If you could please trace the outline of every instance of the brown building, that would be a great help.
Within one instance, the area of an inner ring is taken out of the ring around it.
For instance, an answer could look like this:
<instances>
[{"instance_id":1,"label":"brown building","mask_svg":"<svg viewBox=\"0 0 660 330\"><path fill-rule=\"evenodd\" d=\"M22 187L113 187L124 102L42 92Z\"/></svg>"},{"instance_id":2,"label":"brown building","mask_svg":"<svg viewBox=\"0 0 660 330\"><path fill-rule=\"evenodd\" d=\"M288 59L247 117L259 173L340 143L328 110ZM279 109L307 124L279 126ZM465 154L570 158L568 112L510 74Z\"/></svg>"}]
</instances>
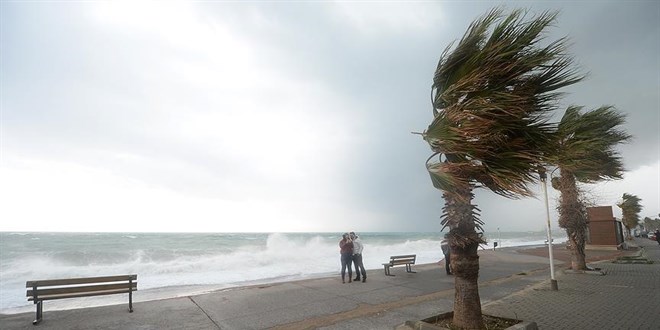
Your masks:
<instances>
[{"instance_id":1,"label":"brown building","mask_svg":"<svg viewBox=\"0 0 660 330\"><path fill-rule=\"evenodd\" d=\"M599 206L597 207L591 207L587 208L589 221L588 225L589 231L587 243L593 247L596 246L604 246L619 247L624 242L622 225L613 215L612 206Z\"/></svg>"}]
</instances>

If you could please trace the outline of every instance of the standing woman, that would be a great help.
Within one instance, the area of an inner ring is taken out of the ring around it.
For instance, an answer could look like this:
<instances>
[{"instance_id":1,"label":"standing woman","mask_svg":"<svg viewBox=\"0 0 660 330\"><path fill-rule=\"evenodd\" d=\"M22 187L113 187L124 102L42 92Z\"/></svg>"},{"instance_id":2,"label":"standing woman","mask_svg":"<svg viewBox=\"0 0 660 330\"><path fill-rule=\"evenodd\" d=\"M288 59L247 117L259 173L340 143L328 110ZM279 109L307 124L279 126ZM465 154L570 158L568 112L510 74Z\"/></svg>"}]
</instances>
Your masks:
<instances>
[{"instance_id":1,"label":"standing woman","mask_svg":"<svg viewBox=\"0 0 660 330\"><path fill-rule=\"evenodd\" d=\"M341 268L342 283L345 283L345 271L348 266L348 282L351 283L352 281L352 264L353 244L347 232L342 235L342 239L339 243L341 257L341 261L342 269Z\"/></svg>"}]
</instances>

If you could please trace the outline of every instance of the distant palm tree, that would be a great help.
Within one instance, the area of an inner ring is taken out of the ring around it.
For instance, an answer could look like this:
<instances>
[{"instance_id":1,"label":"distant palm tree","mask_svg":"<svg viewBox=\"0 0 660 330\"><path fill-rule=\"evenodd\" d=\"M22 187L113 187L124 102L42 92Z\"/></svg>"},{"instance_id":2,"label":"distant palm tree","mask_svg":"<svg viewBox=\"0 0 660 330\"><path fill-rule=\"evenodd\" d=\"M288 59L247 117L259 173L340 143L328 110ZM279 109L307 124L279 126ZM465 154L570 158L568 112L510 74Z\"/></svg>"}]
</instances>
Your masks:
<instances>
[{"instance_id":1,"label":"distant palm tree","mask_svg":"<svg viewBox=\"0 0 660 330\"><path fill-rule=\"evenodd\" d=\"M625 116L617 113L616 109L610 106L604 106L591 111L581 113L582 107L576 106L570 106L566 111L559 124L555 135L556 139L547 154L549 162L557 166L561 175L552 179L552 184L554 188L560 191L559 218L559 225L566 230L572 253L571 266L573 270L586 270L585 250L587 221L587 212L577 187L577 182L586 183L592 183L609 179L621 179L623 170L623 164L615 147L619 144L627 141L632 137L619 127L625 123Z\"/></svg>"},{"instance_id":2,"label":"distant palm tree","mask_svg":"<svg viewBox=\"0 0 660 330\"><path fill-rule=\"evenodd\" d=\"M622 221L627 230L627 239L632 239L630 231L639 224L640 220L639 212L640 213L642 209L641 203L640 205L641 200L638 196L630 194L624 193L621 202L616 205L622 210Z\"/></svg>"},{"instance_id":3,"label":"distant palm tree","mask_svg":"<svg viewBox=\"0 0 660 330\"><path fill-rule=\"evenodd\" d=\"M543 153L543 148L550 140L554 127L547 123L547 115L555 109L555 102L560 95L556 90L577 82L584 78L571 69L572 61L566 54L565 38L550 43L543 47L539 45L544 30L555 21L556 13L545 12L526 21L526 11L516 10L505 17L500 9L494 9L472 23L463 37L455 47L450 46L443 52L434 75L432 90L433 121L422 135L434 153L427 161L427 167L435 187L443 191L444 205L441 224L450 228L451 265L456 276L453 324L458 327L472 329L484 328L478 288L479 260L477 249L484 240L478 208L472 202L474 188L486 188L504 197L515 198L533 195L526 185L536 181L535 173ZM439 162L428 163L437 156Z\"/></svg>"}]
</instances>

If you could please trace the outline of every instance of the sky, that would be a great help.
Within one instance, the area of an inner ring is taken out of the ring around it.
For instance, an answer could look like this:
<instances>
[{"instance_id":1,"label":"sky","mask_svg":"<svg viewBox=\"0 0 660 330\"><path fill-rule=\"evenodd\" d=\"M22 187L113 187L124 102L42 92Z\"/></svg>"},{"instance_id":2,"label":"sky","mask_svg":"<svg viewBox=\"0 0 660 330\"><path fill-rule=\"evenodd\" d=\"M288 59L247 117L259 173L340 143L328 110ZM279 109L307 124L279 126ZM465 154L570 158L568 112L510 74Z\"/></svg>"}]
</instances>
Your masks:
<instances>
[{"instance_id":1,"label":"sky","mask_svg":"<svg viewBox=\"0 0 660 330\"><path fill-rule=\"evenodd\" d=\"M334 2L198 1L194 2L102 1L0 1L0 231L245 232L440 231L441 192L433 188L424 164L431 151L418 134L432 122L430 91L433 74L443 49L463 35L470 22L498 4L509 10L526 7L533 14L548 10L560 10L556 24L547 32L546 41L568 36L571 41L570 53L589 78L568 88L555 116L557 120L569 104L583 105L588 109L611 104L628 117L625 128L635 139L619 148L626 167L625 179L583 186L594 205L613 206L614 215L621 216L616 203L625 192L642 198L642 216L657 217L660 212L660 2L651 1L514 1ZM480 208L486 231L544 231L546 220L542 188L534 187L539 197L512 201L479 189L474 202ZM556 191L548 187L552 227L557 227Z\"/></svg>"}]
</instances>

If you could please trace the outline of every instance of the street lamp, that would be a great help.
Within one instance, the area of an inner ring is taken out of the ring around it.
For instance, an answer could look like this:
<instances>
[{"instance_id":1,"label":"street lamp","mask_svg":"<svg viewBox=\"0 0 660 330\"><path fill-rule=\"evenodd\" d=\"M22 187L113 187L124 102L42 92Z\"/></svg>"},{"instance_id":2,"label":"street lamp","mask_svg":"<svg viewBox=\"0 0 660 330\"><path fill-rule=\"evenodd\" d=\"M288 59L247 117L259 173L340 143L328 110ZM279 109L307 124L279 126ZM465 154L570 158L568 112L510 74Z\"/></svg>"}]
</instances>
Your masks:
<instances>
[{"instance_id":1,"label":"street lamp","mask_svg":"<svg viewBox=\"0 0 660 330\"><path fill-rule=\"evenodd\" d=\"M549 252L549 258L551 278L551 288L554 292L558 290L558 285L554 273L554 267L553 252L552 241L551 226L549 208L547 188L546 182L547 178L545 168L539 166L539 170L538 170L541 183L544 191L544 195L546 212L546 225L547 237Z\"/></svg>"}]
</instances>

